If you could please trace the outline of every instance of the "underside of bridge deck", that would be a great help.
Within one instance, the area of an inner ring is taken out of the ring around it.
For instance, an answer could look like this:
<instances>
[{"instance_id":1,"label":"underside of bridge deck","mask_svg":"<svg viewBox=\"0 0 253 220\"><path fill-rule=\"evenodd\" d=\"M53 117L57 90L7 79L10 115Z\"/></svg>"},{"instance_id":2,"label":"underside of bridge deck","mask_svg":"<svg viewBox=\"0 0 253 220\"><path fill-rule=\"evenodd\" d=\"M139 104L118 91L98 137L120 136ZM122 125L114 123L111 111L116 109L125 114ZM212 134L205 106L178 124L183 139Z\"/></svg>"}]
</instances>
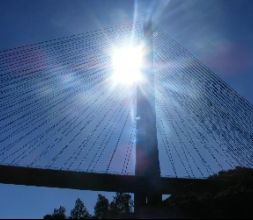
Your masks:
<instances>
[{"instance_id":1,"label":"underside of bridge deck","mask_svg":"<svg viewBox=\"0 0 253 220\"><path fill-rule=\"evenodd\" d=\"M124 175L105 174L70 171L34 168L33 168L0 165L0 183L23 185L42 186L48 187L65 188L98 191L124 192L141 193L147 193L154 190L162 194L182 193L190 187L194 190L200 191L208 189L208 191L216 190L218 187L222 187L226 183L223 183L207 179L195 179L173 178L161 177L156 179L156 180L151 187L150 180L148 177Z\"/></svg>"}]
</instances>

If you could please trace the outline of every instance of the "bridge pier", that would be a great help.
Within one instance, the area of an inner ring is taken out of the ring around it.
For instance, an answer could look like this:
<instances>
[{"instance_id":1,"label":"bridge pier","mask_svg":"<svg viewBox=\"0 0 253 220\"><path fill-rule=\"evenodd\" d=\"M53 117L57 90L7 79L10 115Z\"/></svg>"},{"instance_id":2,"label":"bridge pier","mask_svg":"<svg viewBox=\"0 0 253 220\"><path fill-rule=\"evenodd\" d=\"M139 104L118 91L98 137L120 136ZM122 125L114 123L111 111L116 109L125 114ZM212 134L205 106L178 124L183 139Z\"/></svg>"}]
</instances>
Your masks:
<instances>
[{"instance_id":1,"label":"bridge pier","mask_svg":"<svg viewBox=\"0 0 253 220\"><path fill-rule=\"evenodd\" d=\"M159 215L159 211L161 207L162 195L159 193L154 194L140 193L135 193L134 198L134 207L136 216L141 217L150 216L154 215L154 216L158 213Z\"/></svg>"},{"instance_id":2,"label":"bridge pier","mask_svg":"<svg viewBox=\"0 0 253 220\"><path fill-rule=\"evenodd\" d=\"M149 66L144 68L144 73L146 81L145 85L142 85L141 88L137 87L137 101L136 136L136 163L135 174L138 176L143 176L147 177L147 182L143 183L150 191L143 193L136 193L134 197L135 203L135 213L145 213L149 209L154 208L160 205L162 197L160 190L159 192L160 186L160 169L158 151L156 122L155 101L154 77L153 66L153 44L152 39L153 35L152 24L150 20L144 27L144 35L145 45L147 48L147 54L145 54L145 60L148 65Z\"/></svg>"}]
</instances>

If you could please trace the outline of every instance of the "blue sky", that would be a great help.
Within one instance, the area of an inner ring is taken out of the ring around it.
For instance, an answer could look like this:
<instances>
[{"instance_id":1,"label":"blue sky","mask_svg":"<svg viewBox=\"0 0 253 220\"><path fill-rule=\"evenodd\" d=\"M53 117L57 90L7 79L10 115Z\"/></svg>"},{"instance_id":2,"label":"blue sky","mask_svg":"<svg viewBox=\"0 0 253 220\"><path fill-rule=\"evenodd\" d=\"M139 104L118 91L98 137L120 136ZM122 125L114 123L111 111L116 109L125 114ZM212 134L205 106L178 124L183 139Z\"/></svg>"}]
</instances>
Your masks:
<instances>
[{"instance_id":1,"label":"blue sky","mask_svg":"<svg viewBox=\"0 0 253 220\"><path fill-rule=\"evenodd\" d=\"M55 189L43 187L39 187L17 186L13 185L1 184L0 187L1 196L0 201L0 218L42 218L46 214L52 213L53 209L59 207L60 205L64 206L67 210L67 214L69 215L70 211L73 207L76 199L80 198L84 201L85 205L92 214L93 210L93 207L96 201L98 192L63 189ZM110 200L112 199L113 193L105 192L99 192Z\"/></svg>"},{"instance_id":2,"label":"blue sky","mask_svg":"<svg viewBox=\"0 0 253 220\"><path fill-rule=\"evenodd\" d=\"M67 0L36 0L0 0L0 24L1 28L0 41L0 50L37 42L68 35L85 32L106 26L111 26L134 20L135 15L153 15L155 26L159 29L167 32L189 50L205 64L227 82L243 96L253 103L253 89L252 85L253 79L253 33L252 29L253 23L253 2L249 0L213 0L209 1L197 0L169 0L155 1L156 5L151 1L86 0L86 1L77 0L73 1ZM96 199L97 193L74 190L63 190L43 188L19 186L6 185L0 184L0 218L17 217L41 217L45 214L50 212L59 205L64 205L69 211L78 196L85 201L86 206L91 210Z\"/></svg>"},{"instance_id":3,"label":"blue sky","mask_svg":"<svg viewBox=\"0 0 253 220\"><path fill-rule=\"evenodd\" d=\"M42 41L62 36L70 35L74 33L81 33L108 25L112 25L119 24L134 20L134 14L146 16L152 14L157 26L167 31L209 67L217 73L242 95L253 103L253 90L251 84L253 78L252 74L253 64L252 60L253 54L253 44L252 40L253 36L252 26L253 20L252 10L253 4L252 0L213 0L209 1L193 0L172 0L142 1L137 1L97 0L93 1L89 0L83 1L77 0L74 2L67 0L58 1L40 0L35 2L31 0L2 0L0 3L0 19L1 30L0 43L0 49L12 48L20 45Z\"/></svg>"},{"instance_id":4,"label":"blue sky","mask_svg":"<svg viewBox=\"0 0 253 220\"><path fill-rule=\"evenodd\" d=\"M157 25L168 32L178 41L189 50L206 65L221 77L243 96L253 103L253 90L252 86L253 78L253 64L252 60L253 54L253 33L252 29L253 21L253 13L252 15L253 2L249 0L244 0L240 1L234 0L219 0L203 1L199 0L185 1L178 0L169 2L161 15L157 16Z\"/></svg>"}]
</instances>

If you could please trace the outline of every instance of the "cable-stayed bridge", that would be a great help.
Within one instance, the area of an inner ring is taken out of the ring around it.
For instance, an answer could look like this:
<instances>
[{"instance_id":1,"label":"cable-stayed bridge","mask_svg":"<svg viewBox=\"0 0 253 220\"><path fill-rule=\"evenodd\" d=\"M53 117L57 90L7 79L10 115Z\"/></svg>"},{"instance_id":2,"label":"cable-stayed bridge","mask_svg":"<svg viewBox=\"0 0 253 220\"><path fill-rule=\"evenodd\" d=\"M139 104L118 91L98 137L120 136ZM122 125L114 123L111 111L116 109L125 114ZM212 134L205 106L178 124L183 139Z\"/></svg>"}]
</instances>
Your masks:
<instances>
[{"instance_id":1,"label":"cable-stayed bridge","mask_svg":"<svg viewBox=\"0 0 253 220\"><path fill-rule=\"evenodd\" d=\"M149 177L135 175L137 138L136 133L136 90L112 85L109 80L112 69L110 62L110 49L113 44L128 39L142 40L144 35L141 26L124 25L119 27L110 28L61 38L24 46L0 52L0 171L0 181L7 183L25 184L118 191L148 191L144 183ZM253 109L251 104L238 94L180 44L174 40L163 30L158 30L152 34L153 46L153 66L155 86L155 102L158 151L161 178L157 186L159 192L169 192L181 184L194 182L203 183L205 178L222 170L232 169L237 166L252 167L253 125Z\"/></svg>"}]
</instances>

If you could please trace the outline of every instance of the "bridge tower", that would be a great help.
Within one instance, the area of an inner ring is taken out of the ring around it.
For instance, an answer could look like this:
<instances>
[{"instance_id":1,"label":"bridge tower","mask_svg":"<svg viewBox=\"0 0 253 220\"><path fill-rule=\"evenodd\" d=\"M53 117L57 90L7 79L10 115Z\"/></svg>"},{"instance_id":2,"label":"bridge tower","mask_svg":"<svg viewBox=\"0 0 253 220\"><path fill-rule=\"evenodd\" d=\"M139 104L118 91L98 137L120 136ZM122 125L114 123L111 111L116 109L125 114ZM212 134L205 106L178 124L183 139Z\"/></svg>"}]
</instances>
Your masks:
<instances>
[{"instance_id":1,"label":"bridge tower","mask_svg":"<svg viewBox=\"0 0 253 220\"><path fill-rule=\"evenodd\" d=\"M147 52L145 58L146 66L143 71L146 79L147 79L146 83L137 88L137 99L136 136L136 161L135 176L142 176L146 177L147 181L143 183L150 189L148 192L140 193L135 193L135 211L136 213L144 211L147 206L149 210L153 207L160 204L161 200L161 194L159 190L160 168L158 154L157 134L156 123L155 98L154 79L155 79L153 69L153 43L152 39L153 37L152 22L150 21L144 25L144 33L145 45L147 48Z\"/></svg>"}]
</instances>

